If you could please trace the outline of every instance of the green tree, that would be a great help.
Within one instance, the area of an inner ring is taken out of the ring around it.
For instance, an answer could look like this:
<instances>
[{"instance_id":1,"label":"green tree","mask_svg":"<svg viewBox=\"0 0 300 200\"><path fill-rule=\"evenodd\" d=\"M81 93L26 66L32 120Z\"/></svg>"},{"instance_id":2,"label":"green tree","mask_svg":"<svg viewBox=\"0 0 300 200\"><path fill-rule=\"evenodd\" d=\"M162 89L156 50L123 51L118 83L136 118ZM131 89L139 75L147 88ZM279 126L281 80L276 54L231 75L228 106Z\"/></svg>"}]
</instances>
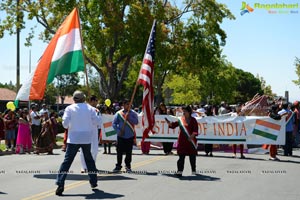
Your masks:
<instances>
[{"instance_id":1,"label":"green tree","mask_svg":"<svg viewBox=\"0 0 300 200\"><path fill-rule=\"evenodd\" d=\"M246 72L240 69L236 69L236 75L238 80L238 84L236 89L237 93L235 97L237 103L238 102L246 102L250 100L255 96L253 95L259 94L261 95L265 93L261 87L261 83L259 79L257 78L252 74L248 72Z\"/></svg>"},{"instance_id":2,"label":"green tree","mask_svg":"<svg viewBox=\"0 0 300 200\"><path fill-rule=\"evenodd\" d=\"M77 72L72 74L62 75L56 77L56 82L55 84L58 90L58 93L60 96L62 104L64 104L65 95L66 96L71 95L75 92L74 91L80 88L79 83L80 79Z\"/></svg>"},{"instance_id":3,"label":"green tree","mask_svg":"<svg viewBox=\"0 0 300 200\"><path fill-rule=\"evenodd\" d=\"M58 90L54 85L52 82L51 84L47 85L44 97L45 102L43 103L46 103L48 105L55 105L53 104L57 103Z\"/></svg>"},{"instance_id":4,"label":"green tree","mask_svg":"<svg viewBox=\"0 0 300 200\"><path fill-rule=\"evenodd\" d=\"M199 74L199 79L201 83L201 87L200 92L202 96L202 101L207 101L205 100L209 99L211 103L219 103L222 101L230 102L234 102L235 93L237 86L237 78L235 74L235 69L232 65L232 64L228 62L224 59L220 59L218 62L219 67L211 68L204 68Z\"/></svg>"},{"instance_id":5,"label":"green tree","mask_svg":"<svg viewBox=\"0 0 300 200\"><path fill-rule=\"evenodd\" d=\"M297 57L296 57L294 62L295 68L295 72L298 77L298 79L296 80L292 80L295 85L299 86L300 89L300 59Z\"/></svg>"},{"instance_id":6,"label":"green tree","mask_svg":"<svg viewBox=\"0 0 300 200\"><path fill-rule=\"evenodd\" d=\"M192 104L199 102L200 97L201 97L199 92L200 88L200 82L198 78L198 76L192 74L188 74L181 76L176 74L168 78L168 80L164 86L166 91L166 89L171 90L173 91L172 96L173 97L170 102L170 103L175 104L183 104L187 105Z\"/></svg>"},{"instance_id":7,"label":"green tree","mask_svg":"<svg viewBox=\"0 0 300 200\"><path fill-rule=\"evenodd\" d=\"M0 88L6 88L11 90L16 91L16 86L14 85L13 84L11 80L9 83L3 83L5 84L0 83Z\"/></svg>"},{"instance_id":8,"label":"green tree","mask_svg":"<svg viewBox=\"0 0 300 200\"><path fill-rule=\"evenodd\" d=\"M261 77L257 74L256 78L260 80L261 84L261 87L263 91L263 94L272 97L270 98L275 98L273 97L278 96L274 93L273 93L270 85L267 85L265 79L262 77Z\"/></svg>"},{"instance_id":9,"label":"green tree","mask_svg":"<svg viewBox=\"0 0 300 200\"><path fill-rule=\"evenodd\" d=\"M5 11L6 17L0 23L0 37L3 37L6 30L10 34L14 34L16 26L22 29L27 28L26 22L30 20L35 20L46 29L38 36L45 41L49 41L53 34L65 17L76 5L80 11L82 31L82 35L85 47L86 60L96 69L99 75L101 89L99 91L100 95L105 98L107 97L113 100L119 98L122 90L129 88L124 88L124 82L127 78L130 71L133 70L132 66L138 66L133 62L139 62L142 60L153 19L157 19L159 23L157 27L157 48L155 80L156 93L160 96L162 92L161 88L164 82L166 75L172 71L184 71L189 70L193 67L198 70L205 65L212 67L212 61L219 56L220 52L219 46L225 43L226 36L224 32L220 27L220 24L224 18L234 18L226 6L218 3L214 0L202 1L187 0L183 2L184 7L181 10L167 1L157 0L149 1L133 0L119 1L115 0L91 1L84 0L74 1L56 1L52 0L44 1L39 1L21 0L19 9L17 9L15 1L2 1L0 5L0 10ZM27 39L27 45L31 45L30 40L35 34L35 27L31 27L31 31ZM185 19L182 19L185 13L190 13L189 25L185 25ZM15 18L17 10L21 16L18 23ZM202 62L207 59L210 62ZM195 52L191 51L195 48Z\"/></svg>"}]
</instances>

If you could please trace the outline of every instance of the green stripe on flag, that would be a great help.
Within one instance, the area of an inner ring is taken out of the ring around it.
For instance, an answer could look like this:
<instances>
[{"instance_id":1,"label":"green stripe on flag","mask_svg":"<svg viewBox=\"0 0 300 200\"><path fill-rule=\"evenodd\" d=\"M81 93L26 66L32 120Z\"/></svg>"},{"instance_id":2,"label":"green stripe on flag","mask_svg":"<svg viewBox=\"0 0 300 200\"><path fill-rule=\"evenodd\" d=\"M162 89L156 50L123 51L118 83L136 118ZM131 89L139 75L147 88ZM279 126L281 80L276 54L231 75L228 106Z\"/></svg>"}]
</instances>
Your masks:
<instances>
[{"instance_id":1,"label":"green stripe on flag","mask_svg":"<svg viewBox=\"0 0 300 200\"><path fill-rule=\"evenodd\" d=\"M84 71L84 61L83 57L82 50L79 50L75 51L69 52L62 56L60 59L53 62L51 64L48 76L47 83L48 84L49 84L53 81L55 76L65 74L69 74L81 71Z\"/></svg>"},{"instance_id":2,"label":"green stripe on flag","mask_svg":"<svg viewBox=\"0 0 300 200\"><path fill-rule=\"evenodd\" d=\"M277 136L263 131L256 129L254 129L253 132L253 134L259 135L259 136L263 137L276 141L277 140Z\"/></svg>"},{"instance_id":3,"label":"green stripe on flag","mask_svg":"<svg viewBox=\"0 0 300 200\"><path fill-rule=\"evenodd\" d=\"M116 135L116 131L114 129L113 131L105 132L106 137L113 136L111 135Z\"/></svg>"}]
</instances>

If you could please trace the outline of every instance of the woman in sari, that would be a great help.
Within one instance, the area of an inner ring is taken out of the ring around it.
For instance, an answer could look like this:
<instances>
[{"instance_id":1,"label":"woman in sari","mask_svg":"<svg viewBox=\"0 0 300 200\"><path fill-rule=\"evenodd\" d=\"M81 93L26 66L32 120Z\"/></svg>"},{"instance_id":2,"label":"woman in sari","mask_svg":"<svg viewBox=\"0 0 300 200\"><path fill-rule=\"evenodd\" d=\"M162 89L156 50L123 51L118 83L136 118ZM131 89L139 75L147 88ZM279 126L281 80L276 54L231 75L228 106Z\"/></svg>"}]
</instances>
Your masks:
<instances>
[{"instance_id":1,"label":"woman in sari","mask_svg":"<svg viewBox=\"0 0 300 200\"><path fill-rule=\"evenodd\" d=\"M178 121L174 122L170 122L167 118L165 118L167 123L170 128L175 128L179 126L180 128L179 134L178 138L177 153L179 156L179 158L177 162L177 172L175 175L178 177L182 177L182 173L184 168L184 164L185 156L189 156L190 163L192 172L192 174L196 174L196 164L197 146L197 142L196 137L198 134L198 126L197 122L195 118L191 116L192 112L192 110L190 106L188 106L183 108L183 116L179 117Z\"/></svg>"},{"instance_id":2,"label":"woman in sari","mask_svg":"<svg viewBox=\"0 0 300 200\"><path fill-rule=\"evenodd\" d=\"M43 112L45 113L42 113L42 129L37 139L36 150L36 154L43 153L47 153L50 155L54 154L53 153L53 148L54 144L53 142L54 140L53 135L54 137L53 130L53 126L51 120L50 120L47 112Z\"/></svg>"},{"instance_id":3,"label":"woman in sari","mask_svg":"<svg viewBox=\"0 0 300 200\"><path fill-rule=\"evenodd\" d=\"M25 108L21 113L18 122L18 131L16 143L16 154L21 153L26 153L24 152L30 153L32 148L32 139L30 129L30 124L28 120L28 112Z\"/></svg>"}]
</instances>

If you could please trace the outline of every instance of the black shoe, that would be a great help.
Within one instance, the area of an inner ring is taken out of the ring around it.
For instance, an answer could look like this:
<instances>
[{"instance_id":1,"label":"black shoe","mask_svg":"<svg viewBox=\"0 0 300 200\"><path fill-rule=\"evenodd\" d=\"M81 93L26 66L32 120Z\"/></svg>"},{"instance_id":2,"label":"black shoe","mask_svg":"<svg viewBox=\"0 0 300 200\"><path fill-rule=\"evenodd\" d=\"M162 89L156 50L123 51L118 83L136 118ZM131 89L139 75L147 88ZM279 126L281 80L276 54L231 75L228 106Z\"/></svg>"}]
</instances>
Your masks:
<instances>
[{"instance_id":1,"label":"black shoe","mask_svg":"<svg viewBox=\"0 0 300 200\"><path fill-rule=\"evenodd\" d=\"M181 178L182 176L182 172L178 172L180 171L176 172L174 175L178 178Z\"/></svg>"},{"instance_id":2,"label":"black shoe","mask_svg":"<svg viewBox=\"0 0 300 200\"><path fill-rule=\"evenodd\" d=\"M57 196L62 196L63 190L64 192L64 187L62 186L58 186L55 193Z\"/></svg>"},{"instance_id":3,"label":"black shoe","mask_svg":"<svg viewBox=\"0 0 300 200\"><path fill-rule=\"evenodd\" d=\"M95 184L91 184L91 188L94 189L99 186L97 184L96 182Z\"/></svg>"},{"instance_id":4,"label":"black shoe","mask_svg":"<svg viewBox=\"0 0 300 200\"><path fill-rule=\"evenodd\" d=\"M121 167L118 166L113 169L113 173L117 173L121 171Z\"/></svg>"}]
</instances>

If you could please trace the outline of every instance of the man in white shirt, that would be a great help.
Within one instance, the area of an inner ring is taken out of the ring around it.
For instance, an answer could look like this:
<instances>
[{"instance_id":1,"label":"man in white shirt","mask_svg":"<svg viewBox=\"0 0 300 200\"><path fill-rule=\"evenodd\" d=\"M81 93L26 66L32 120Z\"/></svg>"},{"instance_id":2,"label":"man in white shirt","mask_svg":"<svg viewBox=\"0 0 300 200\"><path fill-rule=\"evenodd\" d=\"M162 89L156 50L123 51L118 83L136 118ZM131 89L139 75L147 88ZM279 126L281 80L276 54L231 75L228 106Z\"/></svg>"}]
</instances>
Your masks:
<instances>
[{"instance_id":1,"label":"man in white shirt","mask_svg":"<svg viewBox=\"0 0 300 200\"><path fill-rule=\"evenodd\" d=\"M96 157L97 159L99 141L98 134L98 129L100 129L102 121L102 119L99 110L96 108L98 101L96 97L97 96L92 95L89 100L90 100L89 103L93 108L96 111L98 119L98 124L94 126L93 127L93 133L91 145L91 153L94 160L96 163ZM87 172L87 168L86 163L84 159L84 155L81 149L80 151L80 156L82 167L81 173L83 173Z\"/></svg>"},{"instance_id":2,"label":"man in white shirt","mask_svg":"<svg viewBox=\"0 0 300 200\"><path fill-rule=\"evenodd\" d=\"M37 111L37 106L38 105L34 104L31 106L31 110L32 109L30 113L31 123L31 131L32 135L33 143L36 143L36 140L40 133L41 129L41 119L39 113Z\"/></svg>"},{"instance_id":3,"label":"man in white shirt","mask_svg":"<svg viewBox=\"0 0 300 200\"><path fill-rule=\"evenodd\" d=\"M64 128L69 130L68 131L67 146L64 160L60 167L57 177L56 182L58 186L56 190L56 195L61 196L64 190L65 179L73 161L79 149L81 148L84 155L84 157L87 167L90 180L90 184L93 189L97 187L97 171L94 160L91 154L91 146L93 134L93 127L99 123L97 115L93 107L85 103L85 95L80 91L75 91L73 95L73 99L75 103L71 105L66 108L63 116L63 120L62 124Z\"/></svg>"},{"instance_id":4,"label":"man in white shirt","mask_svg":"<svg viewBox=\"0 0 300 200\"><path fill-rule=\"evenodd\" d=\"M40 116L41 115L45 113L47 113L49 117L50 115L50 113L48 109L46 104L42 104L42 108L39 112Z\"/></svg>"}]
</instances>

